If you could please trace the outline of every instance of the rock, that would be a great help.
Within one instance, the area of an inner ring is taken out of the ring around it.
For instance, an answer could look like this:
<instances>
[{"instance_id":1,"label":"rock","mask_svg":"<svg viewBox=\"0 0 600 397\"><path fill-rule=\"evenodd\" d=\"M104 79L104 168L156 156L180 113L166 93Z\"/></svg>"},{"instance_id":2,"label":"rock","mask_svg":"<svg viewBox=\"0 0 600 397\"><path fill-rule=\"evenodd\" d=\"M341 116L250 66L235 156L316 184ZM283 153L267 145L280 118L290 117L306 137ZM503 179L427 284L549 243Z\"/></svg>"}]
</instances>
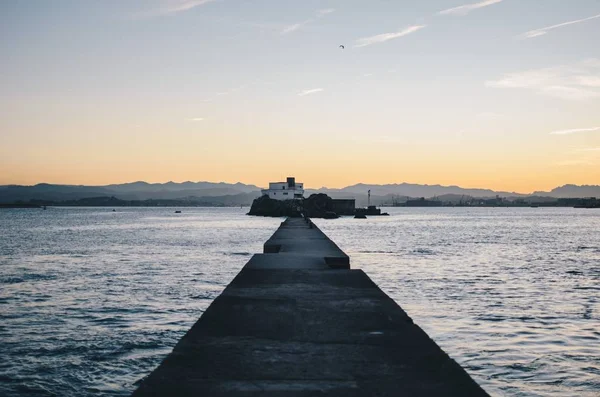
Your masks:
<instances>
[{"instance_id":1,"label":"rock","mask_svg":"<svg viewBox=\"0 0 600 397\"><path fill-rule=\"evenodd\" d=\"M261 196L253 201L253 202L248 215L274 217L301 217L302 205L300 200L286 200L284 201L271 199L267 196Z\"/></svg>"},{"instance_id":2,"label":"rock","mask_svg":"<svg viewBox=\"0 0 600 397\"><path fill-rule=\"evenodd\" d=\"M382 213L380 208L376 208L376 206L370 206L366 208L356 208L355 210L355 214L358 215L379 216L389 216L389 214L387 213Z\"/></svg>"},{"instance_id":3,"label":"rock","mask_svg":"<svg viewBox=\"0 0 600 397\"><path fill-rule=\"evenodd\" d=\"M338 217L334 210L334 206L332 198L325 194L321 193L317 194L313 194L309 197L303 200L303 207L306 215L312 218L322 218L333 219Z\"/></svg>"},{"instance_id":4,"label":"rock","mask_svg":"<svg viewBox=\"0 0 600 397\"><path fill-rule=\"evenodd\" d=\"M339 217L334 210L333 200L325 194L314 194L307 198L302 200L276 200L272 199L267 196L262 196L254 200L248 215L275 217L299 217L303 213L310 218L318 218L335 219Z\"/></svg>"},{"instance_id":5,"label":"rock","mask_svg":"<svg viewBox=\"0 0 600 397\"><path fill-rule=\"evenodd\" d=\"M336 212L331 211L326 211L323 217L325 219L336 219L340 217L335 213Z\"/></svg>"}]
</instances>

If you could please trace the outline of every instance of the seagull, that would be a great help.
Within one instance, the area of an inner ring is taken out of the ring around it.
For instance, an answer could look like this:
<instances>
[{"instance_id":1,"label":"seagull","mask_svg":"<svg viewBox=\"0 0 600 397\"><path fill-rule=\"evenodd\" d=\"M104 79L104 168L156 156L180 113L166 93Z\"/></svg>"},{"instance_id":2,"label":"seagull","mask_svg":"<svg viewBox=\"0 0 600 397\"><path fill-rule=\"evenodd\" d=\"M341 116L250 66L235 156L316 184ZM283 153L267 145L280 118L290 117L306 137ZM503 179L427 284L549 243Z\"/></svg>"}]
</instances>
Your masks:
<instances>
[{"instance_id":1,"label":"seagull","mask_svg":"<svg viewBox=\"0 0 600 397\"><path fill-rule=\"evenodd\" d=\"M344 45L340 45L339 48L344 49L345 49L345 46Z\"/></svg>"}]
</instances>

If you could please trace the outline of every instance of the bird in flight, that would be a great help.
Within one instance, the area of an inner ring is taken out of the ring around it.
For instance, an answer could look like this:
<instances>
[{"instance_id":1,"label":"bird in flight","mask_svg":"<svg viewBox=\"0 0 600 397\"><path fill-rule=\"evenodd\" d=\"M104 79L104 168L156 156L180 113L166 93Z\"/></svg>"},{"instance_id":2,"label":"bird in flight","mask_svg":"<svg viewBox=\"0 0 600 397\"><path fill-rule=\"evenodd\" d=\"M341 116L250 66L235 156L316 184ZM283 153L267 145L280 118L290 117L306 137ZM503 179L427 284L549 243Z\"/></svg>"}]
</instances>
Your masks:
<instances>
[{"instance_id":1,"label":"bird in flight","mask_svg":"<svg viewBox=\"0 0 600 397\"><path fill-rule=\"evenodd\" d=\"M339 48L344 49L345 49L345 46L343 45L339 45Z\"/></svg>"}]
</instances>

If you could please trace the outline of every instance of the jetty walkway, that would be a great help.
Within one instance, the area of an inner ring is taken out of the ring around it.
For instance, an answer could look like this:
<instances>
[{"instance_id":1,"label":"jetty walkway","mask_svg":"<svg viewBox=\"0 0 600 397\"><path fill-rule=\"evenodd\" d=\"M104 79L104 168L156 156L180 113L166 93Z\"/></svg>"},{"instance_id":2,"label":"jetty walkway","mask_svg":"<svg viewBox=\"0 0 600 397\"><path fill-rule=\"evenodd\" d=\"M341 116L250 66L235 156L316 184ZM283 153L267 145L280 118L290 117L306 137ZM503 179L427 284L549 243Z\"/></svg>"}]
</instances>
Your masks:
<instances>
[{"instance_id":1,"label":"jetty walkway","mask_svg":"<svg viewBox=\"0 0 600 397\"><path fill-rule=\"evenodd\" d=\"M392 299L387 296L362 270L351 270L349 257L308 219L288 218L264 245L264 253L254 255L241 271L179 342L159 367L143 380L133 396L341 396L488 396L462 368L435 344Z\"/></svg>"}]
</instances>

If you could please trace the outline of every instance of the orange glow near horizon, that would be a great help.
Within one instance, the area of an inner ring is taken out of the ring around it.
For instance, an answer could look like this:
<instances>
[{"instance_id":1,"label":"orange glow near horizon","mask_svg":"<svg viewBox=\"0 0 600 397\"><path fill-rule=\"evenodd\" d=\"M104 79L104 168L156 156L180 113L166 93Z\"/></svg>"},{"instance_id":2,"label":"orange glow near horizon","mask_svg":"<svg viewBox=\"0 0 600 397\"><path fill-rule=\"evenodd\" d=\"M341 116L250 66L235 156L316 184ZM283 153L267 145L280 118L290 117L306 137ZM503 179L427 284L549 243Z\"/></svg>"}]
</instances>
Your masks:
<instances>
[{"instance_id":1,"label":"orange glow near horizon","mask_svg":"<svg viewBox=\"0 0 600 397\"><path fill-rule=\"evenodd\" d=\"M105 159L106 152L80 154L75 158L64 152L57 160L47 161L48 157L39 157L28 160L25 165L0 163L0 184L30 185L41 183L86 185L106 185L142 181L153 183L200 181L234 183L239 182L264 187L271 181L284 180L288 176L295 176L309 188L341 188L358 183L375 184L386 184L401 183L455 185L465 188L484 188L500 191L527 193L538 191L547 191L565 184L597 184L600 180L600 168L584 164L560 164L558 159L549 167L544 164L528 164L527 159L507 165L495 160L464 160L447 157L434 161L435 154L431 154L433 160L419 160L420 154L400 156L373 153L373 160L358 162L359 158L370 157L365 153L341 153L338 157L320 161L321 156L325 157L326 153L308 153L303 161L296 161L280 166L270 165L287 161L275 151L257 151L247 157L218 158L207 153L204 161L200 161L184 151L161 155L158 149L156 155L123 158Z\"/></svg>"},{"instance_id":2,"label":"orange glow near horizon","mask_svg":"<svg viewBox=\"0 0 600 397\"><path fill-rule=\"evenodd\" d=\"M393 139L383 135L354 133L340 134L344 122L340 119L341 127L325 133L313 133L314 126L300 126L290 129L283 124L277 127L239 126L225 128L217 122L204 122L199 126L185 122L133 130L110 124L82 125L71 121L45 128L46 136L40 131L28 131L36 138L25 141L13 138L12 144L0 146L0 184L20 184L29 185L39 183L101 185L139 181L152 182L185 181L239 182L267 187L268 182L294 175L308 187L315 188L325 187L339 188L358 183L380 184L401 183L456 185L467 188L488 188L493 190L526 193L549 190L565 184L600 184L600 167L596 166L600 151L580 149L600 146L600 136L577 135L564 137L549 136L545 129L526 138L518 132L495 134L492 128L484 139L477 134L412 134L409 127L403 127ZM84 128L87 132L86 137L78 133ZM285 132L278 135L278 127Z\"/></svg>"}]
</instances>

